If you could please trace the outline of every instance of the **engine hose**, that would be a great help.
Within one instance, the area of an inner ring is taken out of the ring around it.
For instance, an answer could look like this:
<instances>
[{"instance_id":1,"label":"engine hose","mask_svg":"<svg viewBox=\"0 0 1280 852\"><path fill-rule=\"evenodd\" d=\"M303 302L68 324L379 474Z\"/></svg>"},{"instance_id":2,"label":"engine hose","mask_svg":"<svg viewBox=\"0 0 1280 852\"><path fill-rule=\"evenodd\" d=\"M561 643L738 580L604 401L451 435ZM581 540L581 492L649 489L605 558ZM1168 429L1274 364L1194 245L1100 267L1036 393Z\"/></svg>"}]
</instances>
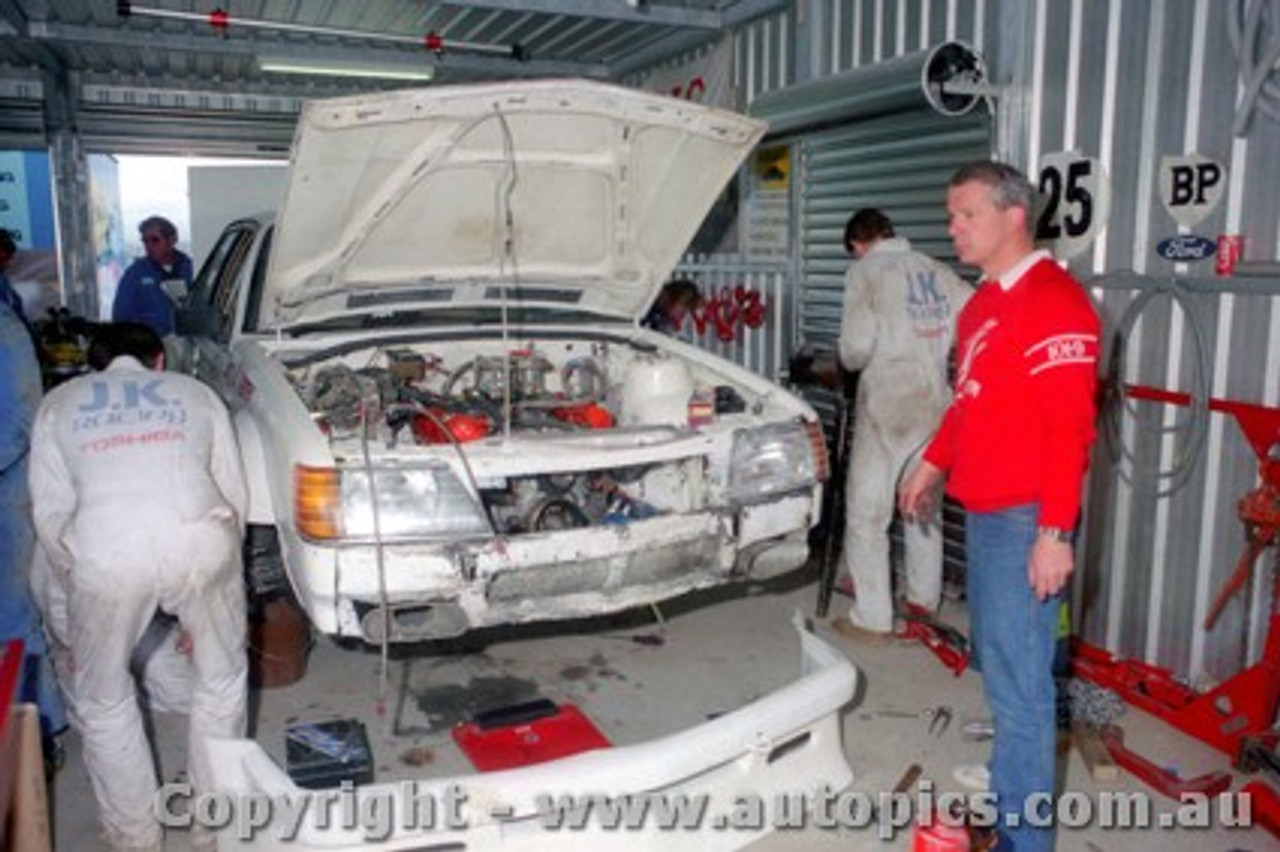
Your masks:
<instances>
[{"instance_id":1,"label":"engine hose","mask_svg":"<svg viewBox=\"0 0 1280 852\"><path fill-rule=\"evenodd\" d=\"M1186 288L1171 279L1169 284L1142 290L1128 305L1117 327L1107 369L1108 384L1102 419L1110 458L1123 480L1136 489L1150 490L1157 498L1170 496L1186 484L1203 450L1208 425L1209 369L1202 319ZM1176 432L1185 435L1183 445L1170 468L1156 473L1154 488L1141 485L1130 473L1136 458L1135 450L1126 444L1123 430L1125 417L1139 418L1135 402L1127 397L1122 374L1129 338L1138 320L1153 298L1166 293L1183 312L1192 336L1191 383L1188 415L1179 423L1157 427L1158 436Z\"/></svg>"},{"instance_id":2,"label":"engine hose","mask_svg":"<svg viewBox=\"0 0 1280 852\"><path fill-rule=\"evenodd\" d=\"M473 359L453 370L446 379L442 391L443 395L447 397L452 397L454 385L460 379L469 371L474 370L478 359Z\"/></svg>"},{"instance_id":3,"label":"engine hose","mask_svg":"<svg viewBox=\"0 0 1280 852\"><path fill-rule=\"evenodd\" d=\"M539 504L530 512L527 524L529 528L538 531L550 531L590 526L590 520L584 511L572 501L562 496L556 496L548 499ZM553 525L552 518L568 519L569 525L562 524Z\"/></svg>"}]
</instances>

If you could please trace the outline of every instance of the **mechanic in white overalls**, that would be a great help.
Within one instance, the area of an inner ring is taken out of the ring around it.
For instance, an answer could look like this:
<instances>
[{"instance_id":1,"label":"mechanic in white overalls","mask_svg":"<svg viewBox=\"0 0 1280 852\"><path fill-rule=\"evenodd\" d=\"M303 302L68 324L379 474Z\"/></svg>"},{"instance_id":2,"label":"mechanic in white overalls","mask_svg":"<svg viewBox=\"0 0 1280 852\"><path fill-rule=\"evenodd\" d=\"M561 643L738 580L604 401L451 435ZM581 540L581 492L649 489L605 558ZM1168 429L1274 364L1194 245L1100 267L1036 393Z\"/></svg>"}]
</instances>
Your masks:
<instances>
[{"instance_id":1,"label":"mechanic in white overalls","mask_svg":"<svg viewBox=\"0 0 1280 852\"><path fill-rule=\"evenodd\" d=\"M244 651L246 606L240 558L246 490L234 433L225 407L211 390L188 376L163 371L163 346L153 331L137 323L103 326L90 349L90 363L102 372L79 377L54 389L41 404L32 438L31 483L37 533L61 585L66 589L73 676L70 691L73 723L81 733L86 764L99 805L104 840L112 850L161 849L162 832L152 810L157 782L129 668L130 657L158 608L175 616L190 635L196 677L191 699L188 774L197 791L209 789L210 772L201 742L204 737L242 737L245 724L247 659Z\"/></svg>"},{"instance_id":2,"label":"mechanic in white overalls","mask_svg":"<svg viewBox=\"0 0 1280 852\"><path fill-rule=\"evenodd\" d=\"M855 405L853 438L846 484L846 526L840 566L842 577L852 577L854 601L847 615L833 620L833 628L849 638L884 642L892 637L894 615L888 534L894 511L896 485L906 465L914 460L937 426L950 398L947 369L957 315L973 290L943 264L911 248L908 240L895 237L892 222L881 210L870 208L855 212L845 227L845 247L856 258L847 271L839 349L840 361L847 371L860 371ZM942 529L917 522L904 524L907 603L933 613L941 602Z\"/></svg>"}]
</instances>

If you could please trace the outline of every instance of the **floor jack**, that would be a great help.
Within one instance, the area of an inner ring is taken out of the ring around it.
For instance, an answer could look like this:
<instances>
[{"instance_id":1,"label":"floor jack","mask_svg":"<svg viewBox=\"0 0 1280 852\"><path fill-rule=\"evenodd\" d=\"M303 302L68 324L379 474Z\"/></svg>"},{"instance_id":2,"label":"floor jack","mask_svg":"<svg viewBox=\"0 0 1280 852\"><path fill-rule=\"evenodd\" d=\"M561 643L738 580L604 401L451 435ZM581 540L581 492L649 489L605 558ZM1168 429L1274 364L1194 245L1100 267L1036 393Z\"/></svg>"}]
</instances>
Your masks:
<instances>
[{"instance_id":1,"label":"floor jack","mask_svg":"<svg viewBox=\"0 0 1280 852\"><path fill-rule=\"evenodd\" d=\"M1117 693L1129 703L1156 716L1227 755L1235 768L1249 773L1262 768L1280 781L1280 761L1275 752L1278 736L1274 726L1280 703L1280 571L1275 571L1271 583L1271 609L1264 651L1259 661L1203 694L1178 680L1166 669L1118 657L1081 641L1074 644L1074 673ZM1246 530L1248 545L1208 611L1203 627L1210 630L1230 598L1244 587L1260 555L1280 537L1280 409L1211 398L1207 408L1234 416L1260 461L1260 485L1240 499L1237 510ZM1231 778L1225 771L1184 780L1125 748L1118 728L1102 732L1115 761L1166 795L1177 797L1194 791L1214 795L1228 788ZM1260 782L1252 782L1242 791L1253 796L1252 808L1259 823L1273 828L1280 825L1280 796ZM1133 398L1189 406L1190 395L1138 386L1127 386L1126 393Z\"/></svg>"}]
</instances>

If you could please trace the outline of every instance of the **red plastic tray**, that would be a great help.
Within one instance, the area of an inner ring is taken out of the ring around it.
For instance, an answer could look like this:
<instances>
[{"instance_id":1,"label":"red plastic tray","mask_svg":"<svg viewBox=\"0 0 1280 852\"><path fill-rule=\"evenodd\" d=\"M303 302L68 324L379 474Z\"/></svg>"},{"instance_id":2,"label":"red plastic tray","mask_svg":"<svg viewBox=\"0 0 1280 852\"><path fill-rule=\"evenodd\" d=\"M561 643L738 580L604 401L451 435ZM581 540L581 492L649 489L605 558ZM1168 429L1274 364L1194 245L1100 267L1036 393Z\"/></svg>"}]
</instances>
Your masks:
<instances>
[{"instance_id":1,"label":"red plastic tray","mask_svg":"<svg viewBox=\"0 0 1280 852\"><path fill-rule=\"evenodd\" d=\"M611 747L610 741L572 704L558 705L555 714L531 721L486 729L473 722L458 724L451 732L454 740L479 771L490 771L537 764L593 749Z\"/></svg>"}]
</instances>

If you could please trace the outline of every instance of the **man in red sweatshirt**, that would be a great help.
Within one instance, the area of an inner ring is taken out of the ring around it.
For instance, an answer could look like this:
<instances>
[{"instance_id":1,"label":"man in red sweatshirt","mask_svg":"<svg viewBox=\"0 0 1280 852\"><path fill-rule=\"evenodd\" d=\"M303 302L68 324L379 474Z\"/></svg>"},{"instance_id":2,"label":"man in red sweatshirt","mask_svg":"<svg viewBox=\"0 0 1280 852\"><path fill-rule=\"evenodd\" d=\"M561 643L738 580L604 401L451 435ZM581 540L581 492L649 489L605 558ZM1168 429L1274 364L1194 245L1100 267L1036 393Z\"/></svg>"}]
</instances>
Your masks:
<instances>
[{"instance_id":1,"label":"man in red sweatshirt","mask_svg":"<svg viewBox=\"0 0 1280 852\"><path fill-rule=\"evenodd\" d=\"M1090 446L1094 438L1094 395L1099 337L1098 317L1081 285L1045 252L1034 250L1032 232L1034 191L1024 175L1007 165L983 161L964 166L950 180L947 198L949 232L961 261L981 268L984 280L957 320L958 364L954 398L918 467L899 489L899 508L908 518L928 514L936 508L937 485L946 479L946 491L966 508L967 593L975 652L995 726L989 784L1001 815L999 851L1051 852L1055 769L1056 710L1052 667L1062 596L1073 565L1073 536Z\"/></svg>"}]
</instances>

